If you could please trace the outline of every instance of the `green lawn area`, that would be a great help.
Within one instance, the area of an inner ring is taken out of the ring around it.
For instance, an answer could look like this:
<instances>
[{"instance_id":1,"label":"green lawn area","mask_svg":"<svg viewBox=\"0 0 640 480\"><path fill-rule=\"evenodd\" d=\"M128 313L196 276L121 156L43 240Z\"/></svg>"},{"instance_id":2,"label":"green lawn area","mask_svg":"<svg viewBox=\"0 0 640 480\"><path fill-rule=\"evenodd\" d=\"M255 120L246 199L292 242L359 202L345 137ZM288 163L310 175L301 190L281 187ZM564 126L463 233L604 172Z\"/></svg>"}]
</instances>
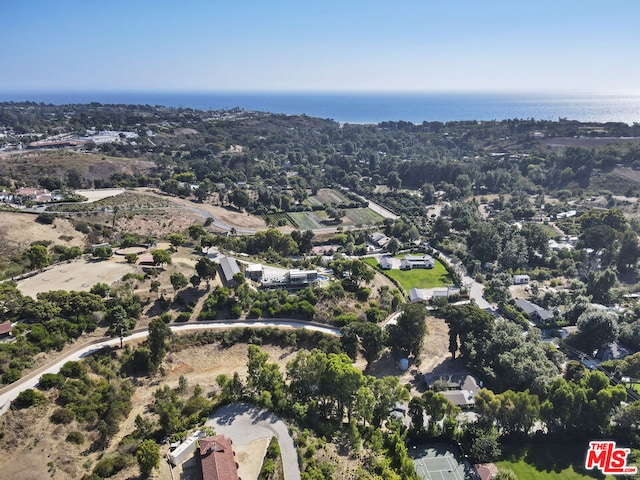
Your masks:
<instances>
[{"instance_id":1,"label":"green lawn area","mask_svg":"<svg viewBox=\"0 0 640 480\"><path fill-rule=\"evenodd\" d=\"M599 470L588 471L584 469L585 456L588 447L586 443L581 445L559 444L526 445L510 446L502 445L504 460L495 463L498 468L512 470L517 476L518 480L577 480L600 479L612 480L616 477L609 475L605 476L601 474Z\"/></svg>"},{"instance_id":2,"label":"green lawn area","mask_svg":"<svg viewBox=\"0 0 640 480\"><path fill-rule=\"evenodd\" d=\"M441 262L435 259L435 265L433 269L425 269L403 270L396 269L390 270L384 270L383 273L389 277L397 281L400 286L407 292L412 288L434 288L449 285L453 285L452 279L445 267ZM370 265L375 267L378 263L375 258L366 258L365 261Z\"/></svg>"}]
</instances>

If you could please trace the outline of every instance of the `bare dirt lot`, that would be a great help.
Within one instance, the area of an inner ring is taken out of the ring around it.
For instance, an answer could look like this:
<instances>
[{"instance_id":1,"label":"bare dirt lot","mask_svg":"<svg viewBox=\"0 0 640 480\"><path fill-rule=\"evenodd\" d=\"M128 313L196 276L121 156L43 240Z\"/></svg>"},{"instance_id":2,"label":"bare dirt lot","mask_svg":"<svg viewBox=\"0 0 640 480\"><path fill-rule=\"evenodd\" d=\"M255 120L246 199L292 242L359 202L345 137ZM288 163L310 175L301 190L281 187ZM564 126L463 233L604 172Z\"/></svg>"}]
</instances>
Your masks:
<instances>
[{"instance_id":1,"label":"bare dirt lot","mask_svg":"<svg viewBox=\"0 0 640 480\"><path fill-rule=\"evenodd\" d=\"M265 221L261 218L250 215L244 212L240 212L236 209L231 207L229 208L213 205L209 203L197 203L186 199L182 199L178 197L168 197L153 190L148 188L141 188L136 191L142 192L169 200L174 203L198 210L206 212L218 219L230 227L238 229L263 230L267 228ZM202 216L199 223L203 222Z\"/></svg>"},{"instance_id":2,"label":"bare dirt lot","mask_svg":"<svg viewBox=\"0 0 640 480\"><path fill-rule=\"evenodd\" d=\"M94 189L90 190L75 190L75 193L84 197L87 198L87 203L91 203L97 201L124 193L125 189Z\"/></svg>"},{"instance_id":3,"label":"bare dirt lot","mask_svg":"<svg viewBox=\"0 0 640 480\"><path fill-rule=\"evenodd\" d=\"M18 288L23 294L35 298L38 292L54 290L79 291L88 291L95 283L104 283L111 284L120 279L127 273L135 271L135 267L126 263L121 258L114 258L109 260L99 261L93 261L89 259L82 259L54 266L32 277L18 282Z\"/></svg>"}]
</instances>

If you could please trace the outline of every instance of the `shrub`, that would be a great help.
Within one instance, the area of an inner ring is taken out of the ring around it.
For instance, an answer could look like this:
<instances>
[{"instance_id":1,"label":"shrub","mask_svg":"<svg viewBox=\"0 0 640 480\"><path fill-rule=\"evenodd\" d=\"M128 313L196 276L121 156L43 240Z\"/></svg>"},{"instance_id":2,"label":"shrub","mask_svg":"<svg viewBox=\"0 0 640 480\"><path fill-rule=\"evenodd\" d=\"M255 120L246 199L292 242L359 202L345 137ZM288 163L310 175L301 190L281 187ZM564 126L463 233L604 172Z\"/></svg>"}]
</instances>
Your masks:
<instances>
[{"instance_id":1,"label":"shrub","mask_svg":"<svg viewBox=\"0 0 640 480\"><path fill-rule=\"evenodd\" d=\"M47 212L42 212L44 213L40 213L36 218L35 221L41 224L53 224L55 220L55 215L51 213Z\"/></svg>"},{"instance_id":2,"label":"shrub","mask_svg":"<svg viewBox=\"0 0 640 480\"><path fill-rule=\"evenodd\" d=\"M191 314L188 312L181 312L177 317L175 321L178 322L185 322L189 321Z\"/></svg>"},{"instance_id":3,"label":"shrub","mask_svg":"<svg viewBox=\"0 0 640 480\"><path fill-rule=\"evenodd\" d=\"M160 315L161 320L165 323L169 323L171 322L173 318L171 314L167 312L165 312Z\"/></svg>"},{"instance_id":4,"label":"shrub","mask_svg":"<svg viewBox=\"0 0 640 480\"><path fill-rule=\"evenodd\" d=\"M72 431L67 435L66 440L68 442L80 445L84 443L85 442L85 438L83 434L81 432L77 431Z\"/></svg>"},{"instance_id":5,"label":"shrub","mask_svg":"<svg viewBox=\"0 0 640 480\"><path fill-rule=\"evenodd\" d=\"M38 387L43 390L48 390L52 388L58 388L64 383L65 379L61 374L44 373L40 378L39 382Z\"/></svg>"},{"instance_id":6,"label":"shrub","mask_svg":"<svg viewBox=\"0 0 640 480\"><path fill-rule=\"evenodd\" d=\"M75 416L73 412L66 408L57 408L50 417L50 419L53 423L60 424L67 424L74 420Z\"/></svg>"},{"instance_id":7,"label":"shrub","mask_svg":"<svg viewBox=\"0 0 640 480\"><path fill-rule=\"evenodd\" d=\"M85 367L81 363L74 361L69 361L62 366L60 370L60 374L68 378L80 378L86 375L87 371Z\"/></svg>"},{"instance_id":8,"label":"shrub","mask_svg":"<svg viewBox=\"0 0 640 480\"><path fill-rule=\"evenodd\" d=\"M356 296L359 301L367 301L371 293L371 292L370 288L369 288L364 287L357 291Z\"/></svg>"},{"instance_id":9,"label":"shrub","mask_svg":"<svg viewBox=\"0 0 640 480\"><path fill-rule=\"evenodd\" d=\"M111 455L103 457L96 465L94 468L93 473L102 478L107 478L114 475L128 466L133 463L134 459L131 455Z\"/></svg>"},{"instance_id":10,"label":"shrub","mask_svg":"<svg viewBox=\"0 0 640 480\"><path fill-rule=\"evenodd\" d=\"M28 389L21 392L14 401L13 404L14 407L19 409L24 408L28 408L32 406L36 406L40 405L46 401L46 397L43 393L33 389Z\"/></svg>"},{"instance_id":11,"label":"shrub","mask_svg":"<svg viewBox=\"0 0 640 480\"><path fill-rule=\"evenodd\" d=\"M21 370L20 370L16 368L9 368L3 373L2 378L2 382L6 384L9 384L15 382L21 378Z\"/></svg>"},{"instance_id":12,"label":"shrub","mask_svg":"<svg viewBox=\"0 0 640 480\"><path fill-rule=\"evenodd\" d=\"M339 326L343 326L354 322L357 322L358 320L357 316L353 313L346 313L348 314L343 314L336 317L335 320L335 324Z\"/></svg>"}]
</instances>

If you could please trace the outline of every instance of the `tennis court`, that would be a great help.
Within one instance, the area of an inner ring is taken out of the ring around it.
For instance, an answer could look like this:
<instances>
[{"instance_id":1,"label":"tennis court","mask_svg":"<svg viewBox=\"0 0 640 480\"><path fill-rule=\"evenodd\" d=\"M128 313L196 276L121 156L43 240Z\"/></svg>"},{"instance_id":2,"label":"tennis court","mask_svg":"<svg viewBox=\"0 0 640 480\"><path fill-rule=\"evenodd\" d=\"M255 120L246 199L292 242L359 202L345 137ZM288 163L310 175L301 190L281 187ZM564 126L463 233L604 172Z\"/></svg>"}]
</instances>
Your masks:
<instances>
[{"instance_id":1,"label":"tennis court","mask_svg":"<svg viewBox=\"0 0 640 480\"><path fill-rule=\"evenodd\" d=\"M457 455L453 446L443 443L436 443L413 446L409 448L409 452L414 461L414 467L420 479L427 480L473 480L477 478L473 469Z\"/></svg>"}]
</instances>

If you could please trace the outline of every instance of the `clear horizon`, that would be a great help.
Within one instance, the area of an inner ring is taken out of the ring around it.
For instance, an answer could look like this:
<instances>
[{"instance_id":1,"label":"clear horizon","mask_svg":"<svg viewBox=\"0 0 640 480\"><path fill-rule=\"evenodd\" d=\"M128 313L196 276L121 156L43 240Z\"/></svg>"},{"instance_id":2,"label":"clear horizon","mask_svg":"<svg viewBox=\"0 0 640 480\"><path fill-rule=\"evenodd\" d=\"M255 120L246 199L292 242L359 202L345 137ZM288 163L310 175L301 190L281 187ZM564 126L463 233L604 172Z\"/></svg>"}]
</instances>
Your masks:
<instances>
[{"instance_id":1,"label":"clear horizon","mask_svg":"<svg viewBox=\"0 0 640 480\"><path fill-rule=\"evenodd\" d=\"M3 5L3 28L0 32L0 57L3 67L0 92L149 92L310 93L500 93L632 95L640 93L640 67L634 60L640 40L640 1L603 2L598 0L540 0L532 2L453 0L449 2L410 0L395 4L379 0L327 1L313 5L287 0L230 2L226 1L188 0L179 3L166 0L111 1L107 4L77 0L58 1L26 0Z\"/></svg>"}]
</instances>

